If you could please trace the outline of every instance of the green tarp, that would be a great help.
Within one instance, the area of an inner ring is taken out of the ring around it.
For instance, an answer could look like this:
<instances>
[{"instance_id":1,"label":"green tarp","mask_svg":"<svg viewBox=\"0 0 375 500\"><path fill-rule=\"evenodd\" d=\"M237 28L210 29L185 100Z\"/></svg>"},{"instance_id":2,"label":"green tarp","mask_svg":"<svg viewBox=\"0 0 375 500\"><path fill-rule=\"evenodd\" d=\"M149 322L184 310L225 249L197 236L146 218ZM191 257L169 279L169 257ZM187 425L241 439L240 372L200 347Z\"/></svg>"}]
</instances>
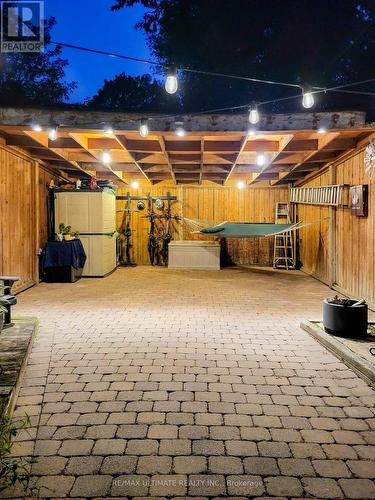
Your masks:
<instances>
[{"instance_id":1,"label":"green tarp","mask_svg":"<svg viewBox=\"0 0 375 500\"><path fill-rule=\"evenodd\" d=\"M224 223L208 228L203 229L198 233L206 235L224 238L225 237L263 237L270 236L290 230L297 229L296 224L283 224L261 223L244 223L224 222Z\"/></svg>"}]
</instances>

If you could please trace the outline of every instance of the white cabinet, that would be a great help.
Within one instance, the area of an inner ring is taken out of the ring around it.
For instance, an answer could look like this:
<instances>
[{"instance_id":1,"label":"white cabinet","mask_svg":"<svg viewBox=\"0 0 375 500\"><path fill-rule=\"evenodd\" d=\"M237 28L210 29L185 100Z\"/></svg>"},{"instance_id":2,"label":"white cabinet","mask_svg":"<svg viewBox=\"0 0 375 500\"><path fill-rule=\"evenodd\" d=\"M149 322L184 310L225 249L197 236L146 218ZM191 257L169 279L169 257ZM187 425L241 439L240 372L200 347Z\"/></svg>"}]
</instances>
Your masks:
<instances>
[{"instance_id":1,"label":"white cabinet","mask_svg":"<svg viewBox=\"0 0 375 500\"><path fill-rule=\"evenodd\" d=\"M60 223L71 226L73 230L77 230L80 234L80 238L86 253L87 259L82 276L103 276L114 270L116 266L116 235L114 234L116 230L116 197L111 191L93 192L76 190L78 191L64 191L55 193L55 226L57 230Z\"/></svg>"}]
</instances>

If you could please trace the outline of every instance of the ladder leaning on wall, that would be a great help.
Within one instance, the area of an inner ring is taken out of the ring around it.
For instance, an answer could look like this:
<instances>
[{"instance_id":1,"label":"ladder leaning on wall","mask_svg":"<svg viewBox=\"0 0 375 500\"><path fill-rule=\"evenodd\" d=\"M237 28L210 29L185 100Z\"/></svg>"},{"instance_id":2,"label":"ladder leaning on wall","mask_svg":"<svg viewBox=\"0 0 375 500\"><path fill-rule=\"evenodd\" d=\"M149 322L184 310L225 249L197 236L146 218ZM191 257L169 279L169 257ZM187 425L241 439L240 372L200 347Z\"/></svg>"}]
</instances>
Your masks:
<instances>
[{"instance_id":1,"label":"ladder leaning on wall","mask_svg":"<svg viewBox=\"0 0 375 500\"><path fill-rule=\"evenodd\" d=\"M274 268L293 269L295 268L295 264L293 242L292 231L287 231L285 232L274 236L274 251L273 266ZM275 212L275 222L276 224L280 223L289 224L291 220L289 203L283 202L277 202Z\"/></svg>"}]
</instances>

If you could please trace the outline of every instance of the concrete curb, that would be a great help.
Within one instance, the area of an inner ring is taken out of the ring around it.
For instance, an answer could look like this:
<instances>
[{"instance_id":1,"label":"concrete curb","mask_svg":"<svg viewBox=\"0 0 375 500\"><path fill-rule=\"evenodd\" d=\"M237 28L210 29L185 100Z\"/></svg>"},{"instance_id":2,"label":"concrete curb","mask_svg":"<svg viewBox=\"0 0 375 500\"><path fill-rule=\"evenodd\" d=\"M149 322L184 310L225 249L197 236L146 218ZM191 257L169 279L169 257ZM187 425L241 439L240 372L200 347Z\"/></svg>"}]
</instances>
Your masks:
<instances>
[{"instance_id":1,"label":"concrete curb","mask_svg":"<svg viewBox=\"0 0 375 500\"><path fill-rule=\"evenodd\" d=\"M375 387L375 365L371 363L354 352L342 343L334 336L327 333L313 322L309 321L303 321L300 325L301 328L307 332L330 351L344 362L348 367L352 369L363 379L369 384Z\"/></svg>"}]
</instances>

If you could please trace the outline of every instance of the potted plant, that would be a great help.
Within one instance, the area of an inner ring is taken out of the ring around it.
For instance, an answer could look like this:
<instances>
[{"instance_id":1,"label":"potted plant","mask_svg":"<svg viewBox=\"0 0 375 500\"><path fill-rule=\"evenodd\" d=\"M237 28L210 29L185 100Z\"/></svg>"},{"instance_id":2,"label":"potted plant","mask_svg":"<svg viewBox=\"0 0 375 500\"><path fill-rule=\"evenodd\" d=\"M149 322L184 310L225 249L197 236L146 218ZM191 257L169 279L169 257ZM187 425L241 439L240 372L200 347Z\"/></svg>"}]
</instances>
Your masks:
<instances>
[{"instance_id":1,"label":"potted plant","mask_svg":"<svg viewBox=\"0 0 375 500\"><path fill-rule=\"evenodd\" d=\"M69 240L73 239L79 235L78 231L73 231L70 225L65 226L65 224L60 222L59 227L59 231L57 234L57 239L58 241Z\"/></svg>"},{"instance_id":2,"label":"potted plant","mask_svg":"<svg viewBox=\"0 0 375 500\"><path fill-rule=\"evenodd\" d=\"M344 337L359 338L367 336L368 316L368 307L365 301L363 300L358 301L345 298L340 298L336 296L332 299L325 299L323 302L323 325L326 332L335 335Z\"/></svg>"}]
</instances>

